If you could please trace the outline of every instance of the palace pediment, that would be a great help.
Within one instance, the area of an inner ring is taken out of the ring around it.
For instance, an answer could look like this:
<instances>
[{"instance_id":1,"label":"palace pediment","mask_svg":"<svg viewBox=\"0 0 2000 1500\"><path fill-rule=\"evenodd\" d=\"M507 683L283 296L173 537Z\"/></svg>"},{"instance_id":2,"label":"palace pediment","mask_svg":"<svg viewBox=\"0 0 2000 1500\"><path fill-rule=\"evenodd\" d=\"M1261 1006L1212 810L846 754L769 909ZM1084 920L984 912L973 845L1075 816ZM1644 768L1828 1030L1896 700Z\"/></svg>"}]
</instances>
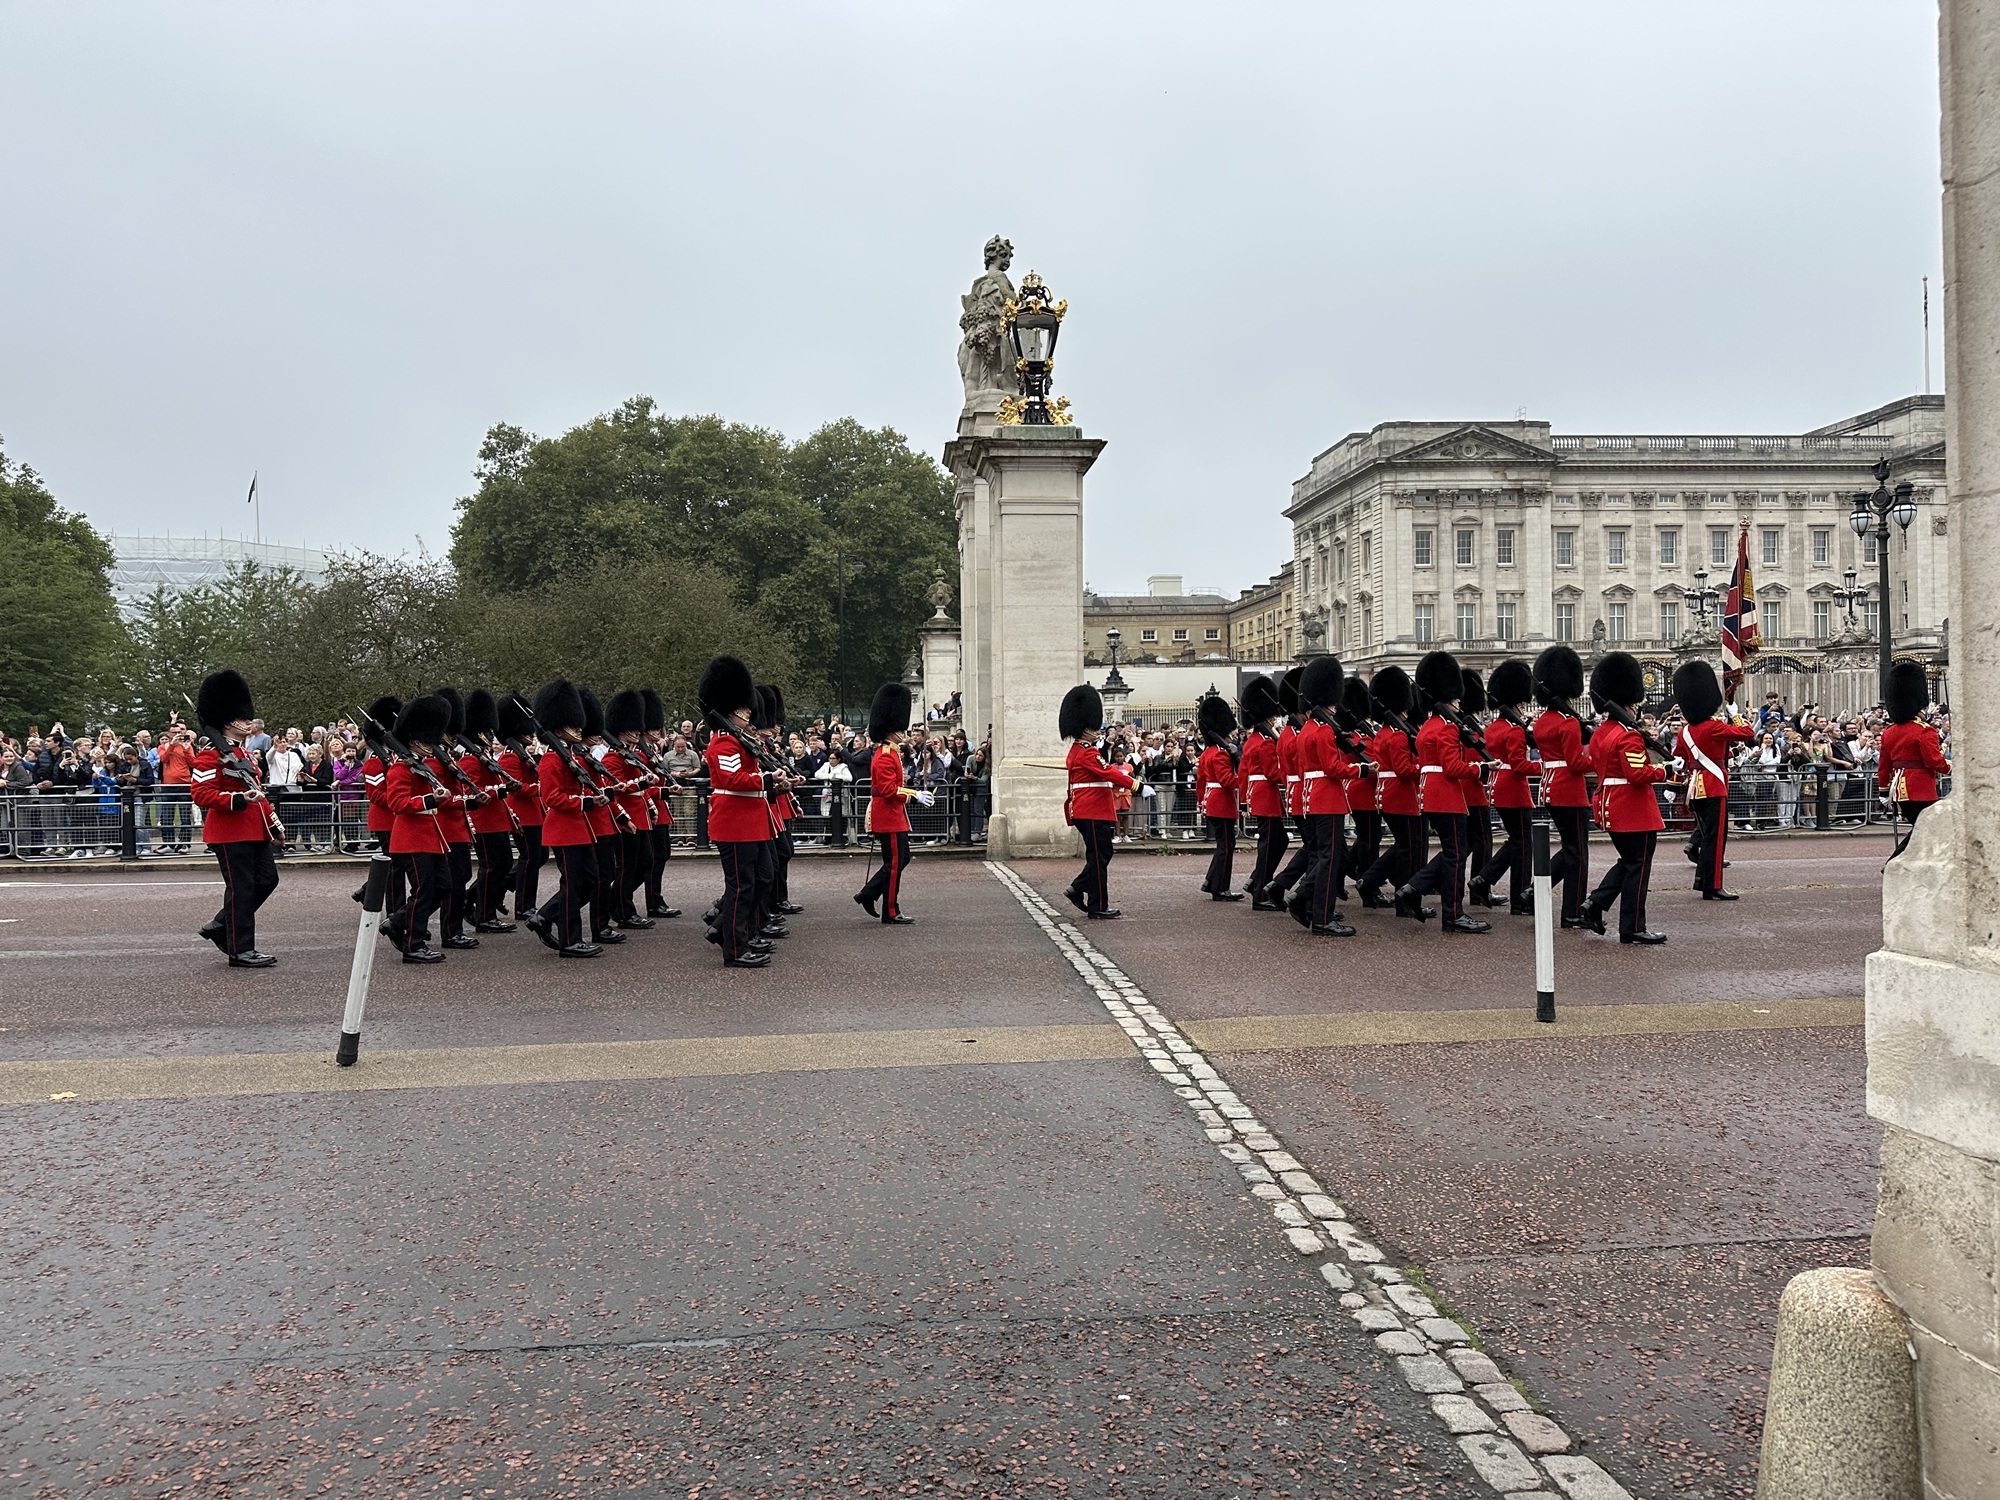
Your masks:
<instances>
[{"instance_id":1,"label":"palace pediment","mask_svg":"<svg viewBox=\"0 0 2000 1500\"><path fill-rule=\"evenodd\" d=\"M1479 424L1465 424L1449 432L1417 444L1394 455L1392 461L1396 463L1490 463L1496 461L1515 461L1552 462L1555 456L1552 451L1503 435Z\"/></svg>"}]
</instances>

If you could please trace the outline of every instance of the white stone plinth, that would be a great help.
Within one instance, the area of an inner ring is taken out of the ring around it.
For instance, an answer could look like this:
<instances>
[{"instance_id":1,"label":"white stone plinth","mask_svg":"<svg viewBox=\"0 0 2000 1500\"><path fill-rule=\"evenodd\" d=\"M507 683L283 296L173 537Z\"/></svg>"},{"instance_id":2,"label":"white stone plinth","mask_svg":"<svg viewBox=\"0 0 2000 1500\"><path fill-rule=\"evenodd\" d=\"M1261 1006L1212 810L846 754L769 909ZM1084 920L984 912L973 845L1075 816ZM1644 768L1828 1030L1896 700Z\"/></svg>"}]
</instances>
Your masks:
<instances>
[{"instance_id":1,"label":"white stone plinth","mask_svg":"<svg viewBox=\"0 0 2000 1500\"><path fill-rule=\"evenodd\" d=\"M960 672L961 637L957 622L939 614L919 627L920 645L925 703L918 706L920 711L932 706L941 706L961 687ZM967 719L968 741L976 747L978 738Z\"/></svg>"}]
</instances>

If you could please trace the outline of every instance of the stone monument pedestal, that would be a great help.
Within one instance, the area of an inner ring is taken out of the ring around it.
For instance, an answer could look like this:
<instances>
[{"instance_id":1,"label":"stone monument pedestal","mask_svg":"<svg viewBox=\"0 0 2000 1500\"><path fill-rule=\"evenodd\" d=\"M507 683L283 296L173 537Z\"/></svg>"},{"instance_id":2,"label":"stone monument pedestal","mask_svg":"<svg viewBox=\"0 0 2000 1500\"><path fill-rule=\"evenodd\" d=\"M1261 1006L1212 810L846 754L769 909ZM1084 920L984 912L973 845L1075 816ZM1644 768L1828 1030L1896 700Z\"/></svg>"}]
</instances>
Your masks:
<instances>
[{"instance_id":1,"label":"stone monument pedestal","mask_svg":"<svg viewBox=\"0 0 2000 1500\"><path fill-rule=\"evenodd\" d=\"M990 721L993 734L992 814L988 826L988 848L995 859L1079 855L1080 841L1062 817L1068 778L1060 766L1067 748L1057 732L1062 696L1082 679L1082 480L1105 445L1072 426L1020 426L982 429L947 446L944 462L959 479L961 519L961 603L966 622L962 679L969 736L975 740Z\"/></svg>"}]
</instances>

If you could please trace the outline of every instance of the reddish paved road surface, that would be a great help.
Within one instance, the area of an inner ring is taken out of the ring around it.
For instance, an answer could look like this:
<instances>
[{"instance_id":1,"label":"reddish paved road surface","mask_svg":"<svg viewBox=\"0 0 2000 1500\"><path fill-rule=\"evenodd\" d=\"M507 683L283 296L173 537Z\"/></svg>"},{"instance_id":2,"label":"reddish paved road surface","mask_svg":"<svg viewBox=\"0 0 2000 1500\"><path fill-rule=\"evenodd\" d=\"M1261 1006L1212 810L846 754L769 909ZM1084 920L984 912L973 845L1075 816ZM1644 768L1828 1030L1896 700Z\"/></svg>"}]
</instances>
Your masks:
<instances>
[{"instance_id":1,"label":"reddish paved road surface","mask_svg":"<svg viewBox=\"0 0 2000 1500\"><path fill-rule=\"evenodd\" d=\"M783 1493L1482 1495L1462 1456L1284 1244L1180 1106L1135 1057L924 1067L8 1106L5 1429L9 1493L64 1495L120 1481L142 1494ZM1748 1494L1775 1294L1793 1269L1865 1257L1876 1136L1862 1112L1859 1031L1827 1028L1583 1040L1254 1050L1215 1056L1242 1094L1401 1260L1420 1267L1505 1366L1639 1496ZM800 862L794 888L810 908L772 973L723 972L697 938L714 866L688 862L669 883L689 913L592 964L560 963L520 933L431 971L379 968L363 1054L409 1048L1103 1023L1104 1012L1010 896L974 862L921 862L912 873L913 928L884 932L848 902L860 863ZM352 943L351 870L290 871L259 936L285 963L273 974L231 972L189 935L216 898L184 877L0 880L1 1060L330 1051ZM1133 857L1112 868L1129 921L1086 928L1176 1019L1532 1004L1526 923L1468 942L1368 912L1354 942L1311 941L1285 921L1199 898L1200 861ZM1737 848L1735 908L1661 893L1654 917L1675 939L1657 954L1562 935L1562 1004L1853 995L1880 926L1873 844L1799 841ZM1052 895L1069 871L1030 863L1020 870Z\"/></svg>"}]
</instances>

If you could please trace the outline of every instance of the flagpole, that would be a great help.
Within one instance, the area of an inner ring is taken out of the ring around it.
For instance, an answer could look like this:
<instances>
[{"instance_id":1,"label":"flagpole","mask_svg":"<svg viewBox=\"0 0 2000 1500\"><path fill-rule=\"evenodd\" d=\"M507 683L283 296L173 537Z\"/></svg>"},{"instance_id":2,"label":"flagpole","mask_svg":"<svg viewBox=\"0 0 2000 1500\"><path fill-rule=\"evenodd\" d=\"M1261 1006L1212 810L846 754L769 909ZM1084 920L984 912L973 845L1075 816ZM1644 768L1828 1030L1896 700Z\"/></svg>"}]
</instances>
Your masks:
<instances>
[{"instance_id":1,"label":"flagpole","mask_svg":"<svg viewBox=\"0 0 2000 1500\"><path fill-rule=\"evenodd\" d=\"M1925 274L1923 281L1924 384L1924 395L1931 395L1931 349L1929 337L1929 327L1928 278Z\"/></svg>"}]
</instances>

